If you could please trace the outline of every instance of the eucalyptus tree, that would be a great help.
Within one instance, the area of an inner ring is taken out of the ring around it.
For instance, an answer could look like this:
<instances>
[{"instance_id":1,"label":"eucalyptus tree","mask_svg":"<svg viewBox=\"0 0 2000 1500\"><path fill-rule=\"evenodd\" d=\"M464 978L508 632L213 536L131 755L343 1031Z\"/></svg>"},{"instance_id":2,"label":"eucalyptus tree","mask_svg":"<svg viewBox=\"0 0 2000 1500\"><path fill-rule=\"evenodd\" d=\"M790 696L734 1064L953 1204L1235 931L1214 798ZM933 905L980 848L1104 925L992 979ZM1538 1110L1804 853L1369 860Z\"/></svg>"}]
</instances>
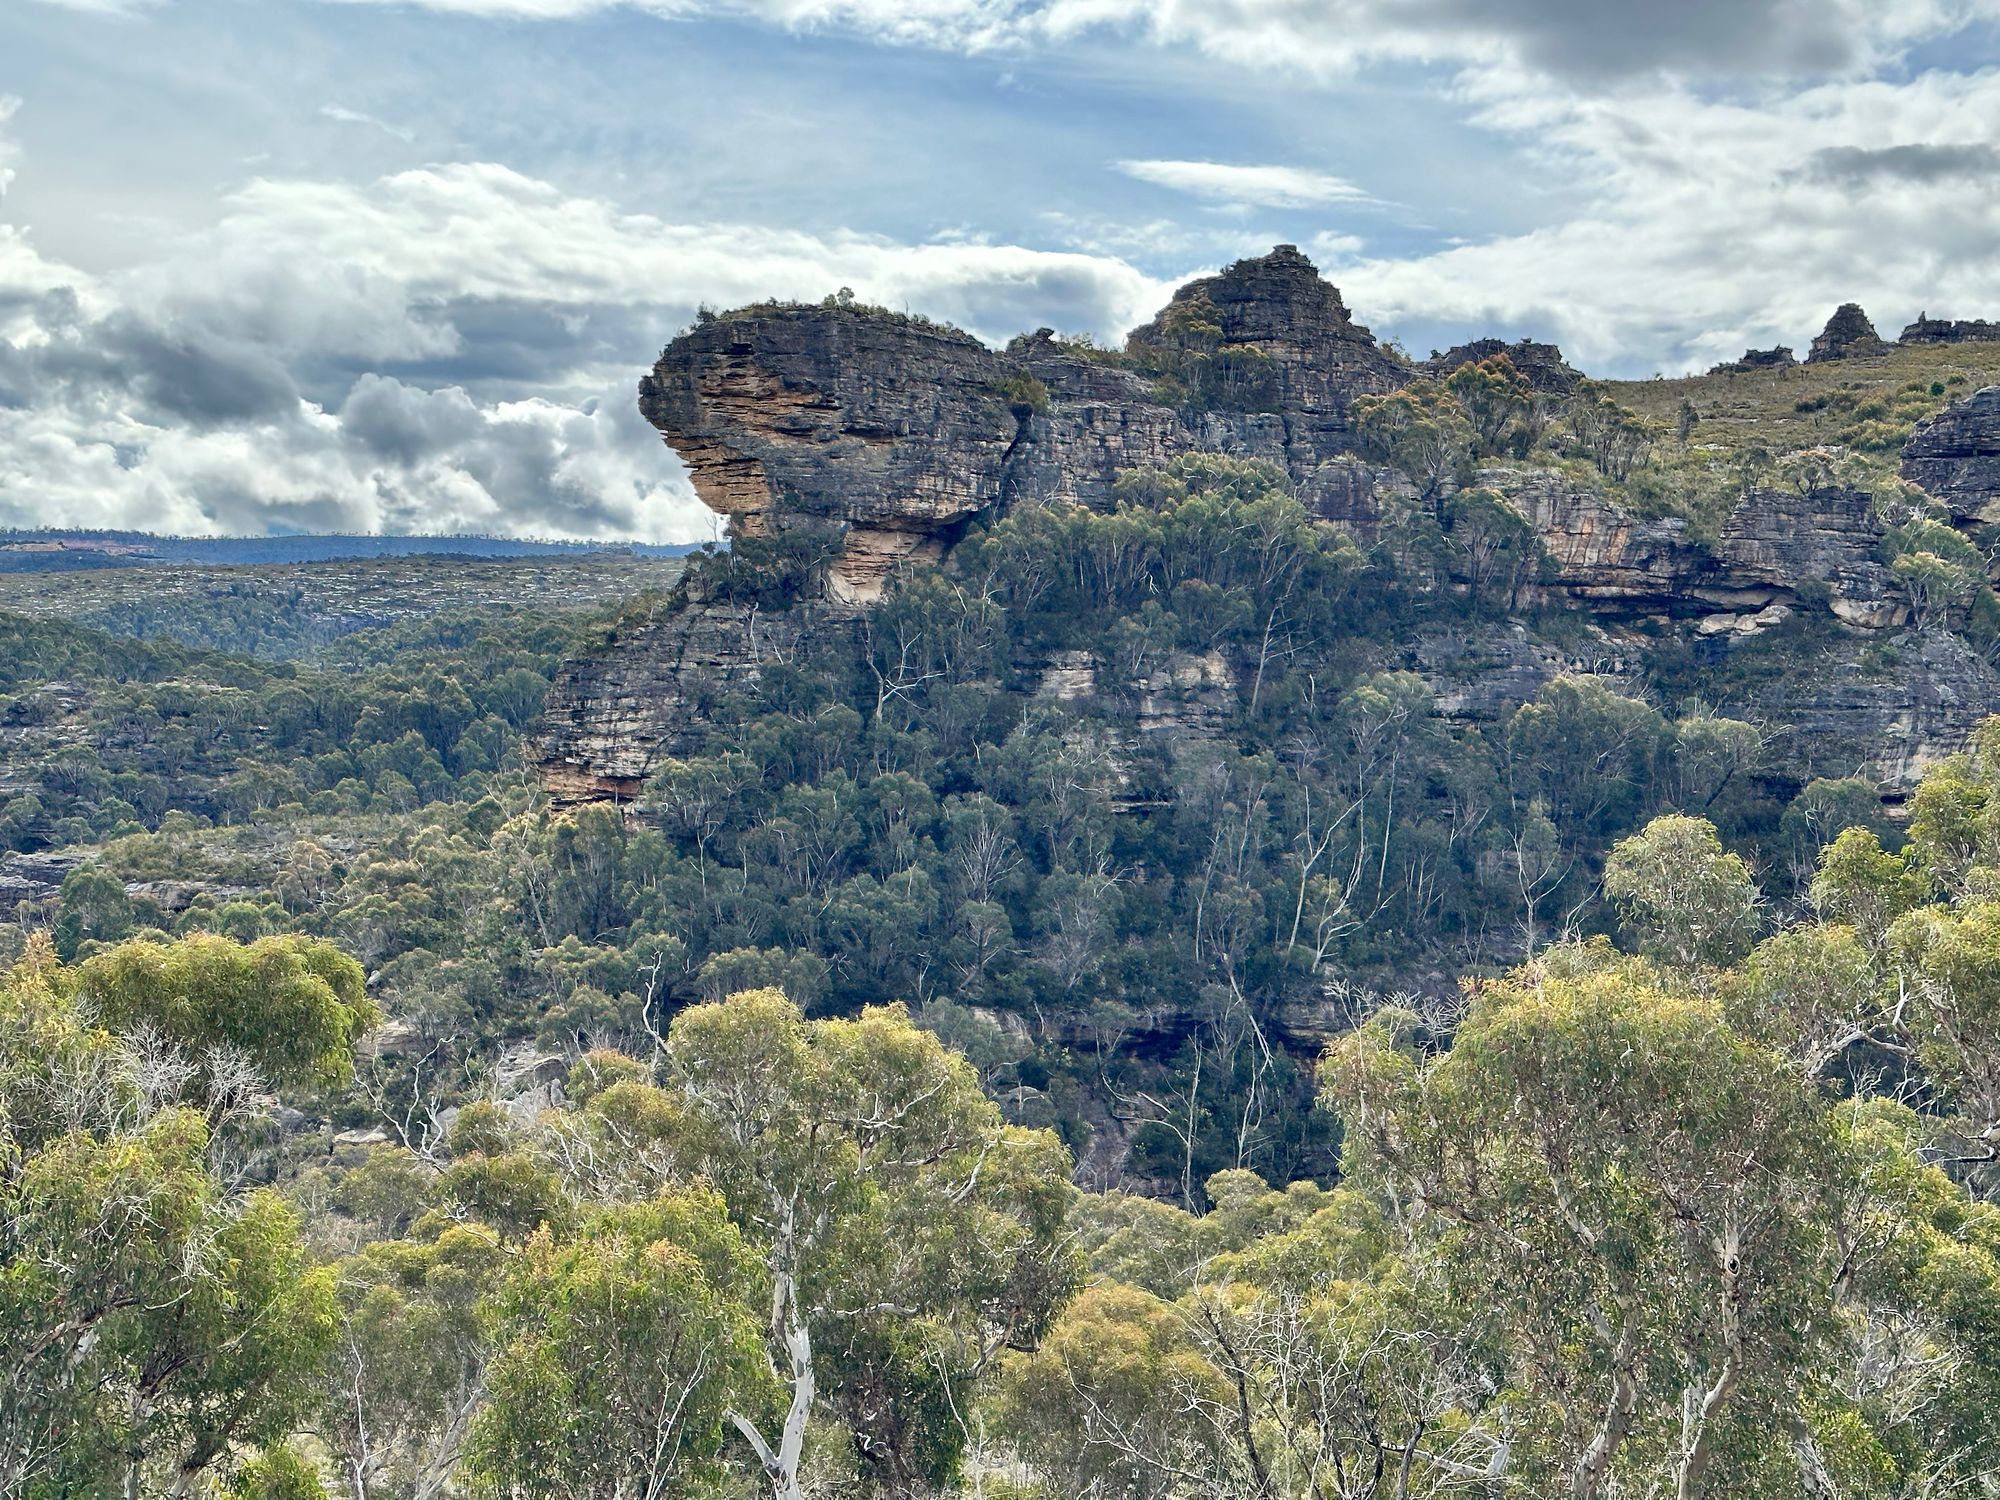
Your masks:
<instances>
[{"instance_id":1,"label":"eucalyptus tree","mask_svg":"<svg viewBox=\"0 0 2000 1500\"><path fill-rule=\"evenodd\" d=\"M28 1497L99 1493L183 1496L247 1451L280 1440L303 1418L336 1326L333 1270L307 1261L298 1211L274 1190L244 1190L234 1145L270 1088L314 1088L349 1076L353 1044L374 1018L358 966L329 945L299 938L270 939L245 947L203 935L170 945L131 941L66 970L40 935L0 986L0 1403L0 1493Z\"/></svg>"},{"instance_id":2,"label":"eucalyptus tree","mask_svg":"<svg viewBox=\"0 0 2000 1500\"><path fill-rule=\"evenodd\" d=\"M966 1443L965 1404L974 1381L1006 1346L1033 1339L1075 1287L1076 1266L1064 1233L1070 1158L1051 1134L1008 1128L967 1062L910 1022L902 1006L871 1007L855 1018L808 1021L781 992L765 990L682 1011L666 1038L667 1093L659 1114L673 1154L715 1184L769 1279L763 1328L770 1373L785 1395L768 1424L739 1406L725 1414L767 1475L776 1500L799 1500L808 1423L822 1404L849 1429L865 1477L877 1494L924 1494L948 1480Z\"/></svg>"}]
</instances>

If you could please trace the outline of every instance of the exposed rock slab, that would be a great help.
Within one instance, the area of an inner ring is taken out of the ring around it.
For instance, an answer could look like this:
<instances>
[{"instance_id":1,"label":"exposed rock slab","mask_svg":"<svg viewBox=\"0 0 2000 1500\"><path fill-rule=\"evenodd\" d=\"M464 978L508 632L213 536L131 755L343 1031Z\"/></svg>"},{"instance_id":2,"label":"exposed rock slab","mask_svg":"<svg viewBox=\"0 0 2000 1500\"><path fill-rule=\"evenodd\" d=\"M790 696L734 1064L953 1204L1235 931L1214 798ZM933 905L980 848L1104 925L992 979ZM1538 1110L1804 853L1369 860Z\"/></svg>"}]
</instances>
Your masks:
<instances>
[{"instance_id":1,"label":"exposed rock slab","mask_svg":"<svg viewBox=\"0 0 2000 1500\"><path fill-rule=\"evenodd\" d=\"M1713 539L1697 536L1683 517L1645 518L1618 507L1597 491L1549 470L1496 468L1481 472L1479 479L1507 496L1535 529L1548 555L1554 588L1567 597L1611 611L1702 615L1721 609L1753 612L1790 600L1807 584L1824 583L1837 599L1872 605L1890 593L1891 577L1874 556L1884 534L1868 496L1860 491L1757 489L1746 495Z\"/></svg>"},{"instance_id":2,"label":"exposed rock slab","mask_svg":"<svg viewBox=\"0 0 2000 1500\"><path fill-rule=\"evenodd\" d=\"M601 648L569 659L558 674L531 746L546 790L557 804L636 798L646 778L663 758L704 748L723 702L756 687L761 669L770 662L796 655L808 637L852 626L824 609L803 607L781 613L762 612L749 605L713 604L664 611L620 628Z\"/></svg>"},{"instance_id":3,"label":"exposed rock slab","mask_svg":"<svg viewBox=\"0 0 2000 1500\"><path fill-rule=\"evenodd\" d=\"M1759 691L1747 714L1777 729L1781 739L1771 747L1775 758L1799 778L1865 774L1887 788L1910 790L1929 767L1962 749L1971 732L2000 706L2000 674L1962 638L1944 631L1910 631L1891 636L1847 635L1828 644L1804 669L1783 673Z\"/></svg>"},{"instance_id":4,"label":"exposed rock slab","mask_svg":"<svg viewBox=\"0 0 2000 1500\"><path fill-rule=\"evenodd\" d=\"M1220 336L1218 352L1253 351L1271 363L1273 378L1268 404L1285 414L1286 450L1299 449L1294 462L1310 466L1354 446L1348 411L1355 396L1393 391L1408 383L1416 373L1407 363L1380 347L1369 330L1352 319L1337 289L1320 277L1312 262L1293 246L1281 244L1267 256L1239 261L1220 273L1185 284L1156 318L1132 334L1127 347L1135 351L1174 349L1191 320L1207 320L1211 311Z\"/></svg>"},{"instance_id":5,"label":"exposed rock slab","mask_svg":"<svg viewBox=\"0 0 2000 1500\"><path fill-rule=\"evenodd\" d=\"M1560 677L1595 677L1626 696L1638 692L1642 675L1642 641L1591 626L1577 642L1560 645L1530 634L1520 622L1505 621L1469 630L1436 631L1420 637L1410 647L1410 664L1429 684L1438 711L1447 718L1478 723L1504 722L1522 704L1533 701L1548 683Z\"/></svg>"},{"instance_id":6,"label":"exposed rock slab","mask_svg":"<svg viewBox=\"0 0 2000 1500\"><path fill-rule=\"evenodd\" d=\"M1008 457L1024 425L1004 389L1011 365L966 333L877 311L836 306L756 309L704 322L675 340L640 387L640 408L688 464L697 492L710 508L730 518L733 535L758 536L799 524L832 524L849 529L857 541L849 567L835 574L850 594L866 595L883 565L1001 500Z\"/></svg>"},{"instance_id":7,"label":"exposed rock slab","mask_svg":"<svg viewBox=\"0 0 2000 1500\"><path fill-rule=\"evenodd\" d=\"M1956 521L2000 522L2000 385L1980 390L1918 426L1903 452L1902 475L1946 505Z\"/></svg>"}]
</instances>

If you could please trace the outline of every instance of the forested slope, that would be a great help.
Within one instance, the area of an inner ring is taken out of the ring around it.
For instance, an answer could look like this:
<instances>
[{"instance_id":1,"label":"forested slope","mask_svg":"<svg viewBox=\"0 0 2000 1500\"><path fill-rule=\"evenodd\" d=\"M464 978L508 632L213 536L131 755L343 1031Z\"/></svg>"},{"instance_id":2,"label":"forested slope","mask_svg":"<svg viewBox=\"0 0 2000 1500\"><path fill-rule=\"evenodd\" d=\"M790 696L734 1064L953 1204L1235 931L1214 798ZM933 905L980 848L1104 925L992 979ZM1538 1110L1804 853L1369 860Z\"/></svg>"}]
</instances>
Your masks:
<instances>
[{"instance_id":1,"label":"forested slope","mask_svg":"<svg viewBox=\"0 0 2000 1500\"><path fill-rule=\"evenodd\" d=\"M2000 449L1992 347L1921 339L1624 388L1588 382L1546 346L1471 347L1417 365L1378 343L1294 251L1196 282L1115 353L1037 334L1007 349L841 300L710 317L668 350L644 397L736 530L666 578L641 560L417 561L274 570L35 578L0 622L0 1495L1033 1499L1984 1495L2000 1463L2000 606L1984 562Z\"/></svg>"}]
</instances>

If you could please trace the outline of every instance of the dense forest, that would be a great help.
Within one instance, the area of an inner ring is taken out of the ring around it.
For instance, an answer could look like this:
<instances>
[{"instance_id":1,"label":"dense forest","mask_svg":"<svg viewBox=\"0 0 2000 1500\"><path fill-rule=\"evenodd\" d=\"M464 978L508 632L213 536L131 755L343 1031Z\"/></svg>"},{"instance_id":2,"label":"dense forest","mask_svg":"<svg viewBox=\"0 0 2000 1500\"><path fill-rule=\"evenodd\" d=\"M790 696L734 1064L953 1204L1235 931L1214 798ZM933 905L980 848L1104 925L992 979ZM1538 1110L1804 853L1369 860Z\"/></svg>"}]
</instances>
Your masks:
<instances>
[{"instance_id":1,"label":"dense forest","mask_svg":"<svg viewBox=\"0 0 2000 1500\"><path fill-rule=\"evenodd\" d=\"M30 1497L989 1497L993 1500L1992 1495L2000 1437L2000 719L1892 804L1831 747L1805 757L1726 705L1811 664L1844 625L1803 609L1727 656L1660 631L1637 674L1560 674L1497 714L1449 714L1400 643L1530 622L1541 640L1590 629L1547 590L1540 540L1474 465L1529 449L1625 490L1735 473L1593 387L1553 415L1498 362L1361 405L1365 440L1409 482L1372 538L1317 517L1273 465L1200 453L1122 475L1108 507L1031 506L981 520L935 565L902 570L875 607L815 621L751 683L707 685L699 741L660 762L633 801L550 802L525 744L563 663L633 630L731 608L799 619L828 555L809 526L693 555L668 589L518 605L492 577L427 561L428 607L380 629L275 630L233 585L108 614L87 573L38 582L37 617L0 613L0 882L9 901L0 1033L0 1493ZM1842 475L1892 518L1912 617L1884 654L1945 635L1990 649L2000 603L1920 496L1862 456Z\"/></svg>"}]
</instances>

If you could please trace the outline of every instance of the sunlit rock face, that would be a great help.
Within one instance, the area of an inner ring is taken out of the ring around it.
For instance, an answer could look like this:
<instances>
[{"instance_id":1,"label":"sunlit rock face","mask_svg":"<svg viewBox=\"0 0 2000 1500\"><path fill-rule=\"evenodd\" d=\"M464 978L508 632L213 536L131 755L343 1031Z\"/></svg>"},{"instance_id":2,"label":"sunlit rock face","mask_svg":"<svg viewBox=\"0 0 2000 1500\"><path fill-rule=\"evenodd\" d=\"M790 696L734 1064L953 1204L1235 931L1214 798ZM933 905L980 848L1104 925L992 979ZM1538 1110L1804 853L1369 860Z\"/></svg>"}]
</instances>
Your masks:
<instances>
[{"instance_id":1,"label":"sunlit rock face","mask_svg":"<svg viewBox=\"0 0 2000 1500\"><path fill-rule=\"evenodd\" d=\"M705 320L672 342L641 387L641 410L687 464L698 495L741 536L769 536L793 526L834 526L842 541L825 582L832 603L859 604L878 598L889 571L908 558L935 558L973 517L1017 502L1107 503L1116 474L1201 449L1269 459L1301 478L1355 447L1348 409L1356 395L1395 389L1414 373L1350 318L1339 294L1295 248L1284 247L1183 287L1158 317L1132 335L1127 356L1104 357L1062 344L1045 329L994 351L958 330L854 304L754 307ZM1192 356L1218 372L1216 390L1163 392L1161 372L1180 369Z\"/></svg>"}]
</instances>

